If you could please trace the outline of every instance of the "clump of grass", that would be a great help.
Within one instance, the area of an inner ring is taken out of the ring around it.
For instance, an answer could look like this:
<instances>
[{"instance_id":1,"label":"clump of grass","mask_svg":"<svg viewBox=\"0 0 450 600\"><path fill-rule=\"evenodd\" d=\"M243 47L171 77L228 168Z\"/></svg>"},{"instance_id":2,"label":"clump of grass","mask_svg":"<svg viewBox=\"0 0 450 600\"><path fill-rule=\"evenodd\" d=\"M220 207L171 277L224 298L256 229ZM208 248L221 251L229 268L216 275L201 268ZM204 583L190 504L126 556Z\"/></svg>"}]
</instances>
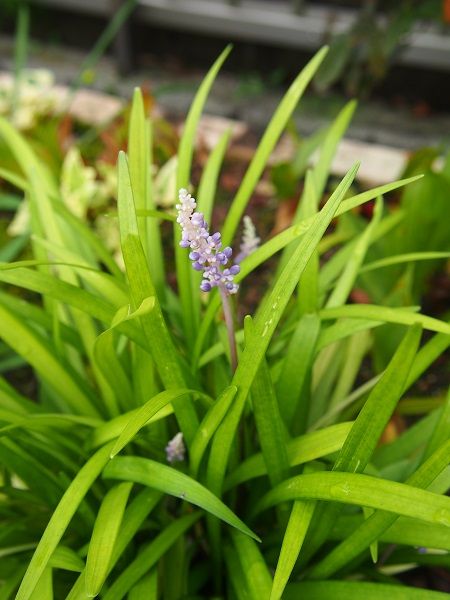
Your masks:
<instances>
[{"instance_id":1,"label":"clump of grass","mask_svg":"<svg viewBox=\"0 0 450 600\"><path fill-rule=\"evenodd\" d=\"M60 197L58 185L17 132L5 121L0 119L0 134L15 156L23 176L15 179L27 200L31 217L33 260L0 265L0 281L41 296L39 304L9 294L10 286L0 293L1 336L6 347L32 368L38 384L38 401L27 398L0 377L0 460L2 481L0 551L1 598L78 599L100 595L104 600L151 598L319 598L444 598L442 593L400 587L396 574L414 564L448 565L450 501L444 494L448 487L450 400L444 399L390 445L378 443L402 396L449 344L450 326L411 307L391 308L346 303L374 242L402 220L383 214L382 195L414 181L415 177L347 197L359 165L352 168L319 211L319 205L335 148L353 112L344 109L321 143L319 161L307 172L301 208L292 226L246 255L233 275L236 286L273 255L279 255L279 266L257 310L232 332L237 344L236 362L229 350L230 320L223 322L219 290L213 288L206 299L199 289L201 275L191 268L187 250L180 247L181 229L174 223L177 293L168 285L158 221L165 216L155 209L150 165L151 124L146 120L140 91L135 92L127 152L118 159L118 222L125 273L120 270L85 222L70 217ZM301 96L326 54L325 48L312 59L291 86L268 125L222 225L223 245L231 245L267 161ZM216 61L200 87L187 118L178 153L177 188L189 188L195 131L211 86L229 48ZM373 331L382 324L401 325L405 333L386 368L361 385L357 382L361 363L371 350ZM378 206L366 230L338 246L333 259L320 268L320 254L339 242L326 233L333 219L374 198ZM211 214L225 142L211 153L197 197L199 212ZM421 343L422 328L432 333L427 342Z\"/></svg>"}]
</instances>

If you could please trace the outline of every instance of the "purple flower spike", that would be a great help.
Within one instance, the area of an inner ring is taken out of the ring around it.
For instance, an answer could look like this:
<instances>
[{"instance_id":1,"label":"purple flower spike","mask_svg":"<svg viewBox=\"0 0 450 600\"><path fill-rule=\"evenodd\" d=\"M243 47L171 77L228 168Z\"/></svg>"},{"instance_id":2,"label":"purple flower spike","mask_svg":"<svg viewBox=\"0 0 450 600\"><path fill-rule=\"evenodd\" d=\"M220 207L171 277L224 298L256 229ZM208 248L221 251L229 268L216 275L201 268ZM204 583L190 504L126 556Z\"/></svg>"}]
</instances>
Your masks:
<instances>
[{"instance_id":1,"label":"purple flower spike","mask_svg":"<svg viewBox=\"0 0 450 600\"><path fill-rule=\"evenodd\" d=\"M197 205L195 199L184 189L179 190L179 202L176 206L178 213L177 221L182 229L182 239L179 246L192 249L189 256L195 270L203 272L203 280L199 288L205 292L209 292L213 287L217 287L226 294L235 294L238 290L238 285L233 282L234 277L239 271L239 265L234 265L224 270L232 256L232 250L229 246L222 249L221 234L217 232L211 235L208 230L208 226L202 213L194 212Z\"/></svg>"}]
</instances>

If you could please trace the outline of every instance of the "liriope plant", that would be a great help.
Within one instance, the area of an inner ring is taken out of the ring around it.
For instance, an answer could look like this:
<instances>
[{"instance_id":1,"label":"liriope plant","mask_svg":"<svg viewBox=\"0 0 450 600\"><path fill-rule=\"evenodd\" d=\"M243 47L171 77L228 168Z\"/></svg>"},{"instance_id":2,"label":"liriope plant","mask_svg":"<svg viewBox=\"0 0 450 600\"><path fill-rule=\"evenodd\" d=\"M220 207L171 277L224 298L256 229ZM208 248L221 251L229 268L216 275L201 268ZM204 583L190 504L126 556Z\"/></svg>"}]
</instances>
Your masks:
<instances>
[{"instance_id":1,"label":"liriope plant","mask_svg":"<svg viewBox=\"0 0 450 600\"><path fill-rule=\"evenodd\" d=\"M218 58L199 88L186 121L178 155L179 214L158 211L154 204L151 171L152 124L146 118L140 91L135 92L130 125L128 153L118 157L118 224L125 271L117 267L100 239L62 204L57 183L16 131L0 119L0 135L16 158L19 174L3 170L1 176L22 191L29 206L32 260L0 264L0 336L10 352L28 366L35 392L27 396L14 377L0 377L0 463L1 467L0 598L79 600L97 596L105 600L205 598L378 598L439 599L445 594L402 586L397 574L419 565L449 566L450 500L445 495L450 483L450 397L416 401L404 395L450 344L450 324L423 314L415 307L392 308L347 302L362 270L384 267L365 262L369 246L401 223L402 213L384 214L382 195L415 181L413 177L351 196L350 190L359 166L355 164L320 209L333 155L354 111L350 103L324 135L316 164L307 172L300 206L291 227L257 246L248 221L245 248L234 268L231 250L246 209L276 143L327 51L321 49L294 81L271 119L228 211L220 236L208 228L228 137L226 133L210 156L197 192L188 193L196 127L215 77L230 49ZM363 360L370 355L373 330L383 324L403 325L404 336L386 368L361 381L359 375ZM237 321L238 285L271 257L272 278L254 314ZM376 200L375 214L364 232L346 239L328 230L333 220L370 200ZM411 427L388 444L379 442L396 409L421 415ZM173 222L177 288L168 285L168 264L160 224L163 219ZM406 254L385 259L399 262L419 259ZM321 255L334 249L333 257L321 267Z\"/></svg>"}]
</instances>

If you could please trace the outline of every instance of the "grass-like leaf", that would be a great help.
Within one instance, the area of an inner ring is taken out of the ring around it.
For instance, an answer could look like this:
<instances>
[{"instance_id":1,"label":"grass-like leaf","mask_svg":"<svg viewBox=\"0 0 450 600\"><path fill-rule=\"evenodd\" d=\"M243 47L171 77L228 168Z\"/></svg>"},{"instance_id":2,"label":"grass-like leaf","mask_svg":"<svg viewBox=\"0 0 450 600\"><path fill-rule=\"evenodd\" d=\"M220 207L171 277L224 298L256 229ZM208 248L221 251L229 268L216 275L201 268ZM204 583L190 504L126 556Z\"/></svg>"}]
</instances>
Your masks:
<instances>
[{"instance_id":1,"label":"grass-like leaf","mask_svg":"<svg viewBox=\"0 0 450 600\"><path fill-rule=\"evenodd\" d=\"M276 110L260 142L229 211L222 232L225 246L230 244L252 193L282 132L298 103L300 98L316 72L329 49L324 47L311 59L291 85Z\"/></svg>"},{"instance_id":2,"label":"grass-like leaf","mask_svg":"<svg viewBox=\"0 0 450 600\"><path fill-rule=\"evenodd\" d=\"M253 382L251 391L253 403L253 411L259 440L269 479L273 487L288 476L289 470L289 462L286 444L287 440L287 432L281 416L280 409L268 366L264 358ZM248 331L251 338L251 326L247 326ZM246 322L250 322L250 317L246 317Z\"/></svg>"},{"instance_id":3,"label":"grass-like leaf","mask_svg":"<svg viewBox=\"0 0 450 600\"><path fill-rule=\"evenodd\" d=\"M258 248L241 263L241 272L235 277L235 281L239 283L256 268L293 241L304 235L314 222L314 216L301 221L278 234ZM422 176L416 176L377 187L342 201L336 212L336 217L384 194L417 181ZM210 303L201 323L195 343L193 355L193 365L197 364L208 332L213 322L215 315L220 307L220 299L217 295ZM393 224L398 224L403 216L400 210L394 215Z\"/></svg>"},{"instance_id":4,"label":"grass-like leaf","mask_svg":"<svg viewBox=\"0 0 450 600\"><path fill-rule=\"evenodd\" d=\"M196 478L205 450L228 410L236 394L237 390L236 386L229 386L221 393L213 405L209 409L200 424L191 446L190 455L190 466L192 475Z\"/></svg>"},{"instance_id":5,"label":"grass-like leaf","mask_svg":"<svg viewBox=\"0 0 450 600\"><path fill-rule=\"evenodd\" d=\"M81 469L66 491L57 507L53 513L28 567L17 594L16 600L28 600L31 596L36 585L53 553L84 497L109 460L112 445L107 445L96 452Z\"/></svg>"},{"instance_id":6,"label":"grass-like leaf","mask_svg":"<svg viewBox=\"0 0 450 600\"><path fill-rule=\"evenodd\" d=\"M195 390L183 389L168 390L160 393L146 403L140 408L132 414L115 444L111 452L111 459L120 452L148 422L156 414L163 408L169 404L182 397L194 394L199 394Z\"/></svg>"},{"instance_id":7,"label":"grass-like leaf","mask_svg":"<svg viewBox=\"0 0 450 600\"><path fill-rule=\"evenodd\" d=\"M155 289L148 268L143 248L140 240L130 178L127 163L126 156L122 153L119 157L119 188L118 203L121 244L134 307L138 307L145 299L155 295ZM151 312L141 317L141 323L148 341L148 346L163 383L169 388L179 388L186 387L184 377L179 362L179 358L168 330L158 301L155 296L155 305ZM185 397L182 401L174 402L174 409L182 431L188 444L192 441L198 424L198 420L189 397Z\"/></svg>"},{"instance_id":8,"label":"grass-like leaf","mask_svg":"<svg viewBox=\"0 0 450 600\"><path fill-rule=\"evenodd\" d=\"M425 521L450 527L450 498L419 489L410 485L394 482L361 474L333 472L323 472L319 474L305 474L290 479L280 484L267 494L255 507L255 514L281 502L300 499L317 499L353 505L365 506Z\"/></svg>"},{"instance_id":9,"label":"grass-like leaf","mask_svg":"<svg viewBox=\"0 0 450 600\"><path fill-rule=\"evenodd\" d=\"M272 336L303 271L354 178L358 168L356 164L349 172L335 191L325 206L314 219L314 224L300 240L291 260L283 271L262 305L254 324L254 332L241 357L233 382L239 389L234 403L218 430L214 438L208 466L208 481L210 489L220 493L231 446L248 393Z\"/></svg>"},{"instance_id":10,"label":"grass-like leaf","mask_svg":"<svg viewBox=\"0 0 450 600\"><path fill-rule=\"evenodd\" d=\"M144 547L135 560L131 562L128 566L119 576L103 596L103 600L114 600L124 597L134 584L136 584L148 571L167 551L184 532L194 525L202 514L197 512L181 517L169 525L150 543Z\"/></svg>"},{"instance_id":11,"label":"grass-like leaf","mask_svg":"<svg viewBox=\"0 0 450 600\"><path fill-rule=\"evenodd\" d=\"M56 357L56 352L52 345L35 331L18 320L15 315L0 304L0 317L2 324L0 335L18 354L24 357L57 392L65 403L75 412L95 417L99 415L93 399L93 393L69 365Z\"/></svg>"},{"instance_id":12,"label":"grass-like leaf","mask_svg":"<svg viewBox=\"0 0 450 600\"><path fill-rule=\"evenodd\" d=\"M287 443L287 450L289 463L291 467L317 459L333 453L341 449L350 430L354 423L340 423L317 431L308 433L292 440ZM267 474L267 469L262 454L258 453L250 457L240 464L227 478L225 484L225 489L229 489L241 483Z\"/></svg>"},{"instance_id":13,"label":"grass-like leaf","mask_svg":"<svg viewBox=\"0 0 450 600\"><path fill-rule=\"evenodd\" d=\"M284 590L295 564L307 532L314 510L316 502L309 500L296 500L293 505L284 536L276 570L274 575L273 584L270 596L270 600L279 600L282 596Z\"/></svg>"},{"instance_id":14,"label":"grass-like leaf","mask_svg":"<svg viewBox=\"0 0 450 600\"><path fill-rule=\"evenodd\" d=\"M176 186L177 190L189 187L191 166L195 143L195 137L199 120L211 88L222 65L231 51L231 46L227 46L212 66L202 82L196 94L186 119L182 136L180 141L178 155L178 166ZM199 303L198 292L194 295L192 288L193 272L186 252L177 244L181 237L178 224L175 224L174 231L177 280L182 309L184 326L189 346L193 341L193 336L198 324L199 316Z\"/></svg>"},{"instance_id":15,"label":"grass-like leaf","mask_svg":"<svg viewBox=\"0 0 450 600\"><path fill-rule=\"evenodd\" d=\"M378 306L367 304L351 304L332 308L325 308L319 312L320 317L324 320L344 318L358 318L372 320L377 320L388 323L394 323L406 325L412 325L417 322L425 329L450 335L450 325L440 320L418 313L411 312L404 309L398 309L382 306Z\"/></svg>"},{"instance_id":16,"label":"grass-like leaf","mask_svg":"<svg viewBox=\"0 0 450 600\"><path fill-rule=\"evenodd\" d=\"M104 471L104 478L121 479L143 484L196 505L222 520L258 541L259 539L244 523L209 490L190 477L174 469L151 460L137 457L116 457Z\"/></svg>"},{"instance_id":17,"label":"grass-like leaf","mask_svg":"<svg viewBox=\"0 0 450 600\"><path fill-rule=\"evenodd\" d=\"M86 592L89 597L94 597L98 595L101 590L108 573L108 569L122 520L125 509L132 487L133 483L122 483L112 488L105 496L99 509L90 543L86 561L85 580Z\"/></svg>"},{"instance_id":18,"label":"grass-like leaf","mask_svg":"<svg viewBox=\"0 0 450 600\"><path fill-rule=\"evenodd\" d=\"M141 211L154 210L155 206L152 196L152 175L150 167L152 163L151 150L152 146L151 133L151 124L146 119L141 89L136 88L134 92L130 119L128 149L130 164L130 175L137 212ZM153 281L158 294L162 297L165 276L162 247L158 220L148 219L138 219L139 232L141 241L148 258Z\"/></svg>"},{"instance_id":19,"label":"grass-like leaf","mask_svg":"<svg viewBox=\"0 0 450 600\"><path fill-rule=\"evenodd\" d=\"M447 593L436 592L404 586L364 582L338 581L327 581L325 582L305 582L293 584L288 586L283 597L286 600L296 600L302 597L311 600L360 600L362 597L366 600L378 600L382 597L386 597L394 600L443 600L447 597Z\"/></svg>"},{"instance_id":20,"label":"grass-like leaf","mask_svg":"<svg viewBox=\"0 0 450 600\"><path fill-rule=\"evenodd\" d=\"M296 433L300 431L304 431L306 427L309 395L307 388L308 384L308 377L314 360L316 344L320 331L320 320L315 313L304 315L298 322L294 331L283 359L280 375L276 384L277 397L281 399L281 411L285 422L290 431Z\"/></svg>"},{"instance_id":21,"label":"grass-like leaf","mask_svg":"<svg viewBox=\"0 0 450 600\"><path fill-rule=\"evenodd\" d=\"M318 578L327 578L366 548L386 531L395 521L398 516L381 512L376 512L367 519L312 570L311 576ZM448 442L434 452L432 456L407 480L408 485L420 488L427 488L433 481L446 467L450 459L450 442ZM449 527L450 523L441 522L444 526Z\"/></svg>"},{"instance_id":22,"label":"grass-like leaf","mask_svg":"<svg viewBox=\"0 0 450 600\"><path fill-rule=\"evenodd\" d=\"M415 324L409 329L384 373L370 394L363 408L355 421L333 466L333 471L363 472L368 463L404 389L406 380L410 371L419 344L421 333L421 325ZM335 519L339 510L339 506L327 506L321 508L321 513L316 526L311 535L314 539L309 543L308 552L312 554L323 542Z\"/></svg>"},{"instance_id":23,"label":"grass-like leaf","mask_svg":"<svg viewBox=\"0 0 450 600\"><path fill-rule=\"evenodd\" d=\"M219 174L224 158L225 152L230 140L231 131L226 131L221 137L209 156L200 181L197 194L197 210L203 214L207 223L211 222L212 212L216 193Z\"/></svg>"},{"instance_id":24,"label":"grass-like leaf","mask_svg":"<svg viewBox=\"0 0 450 600\"><path fill-rule=\"evenodd\" d=\"M247 587L253 600L259 600L262 598L268 598L272 584L272 579L269 570L257 545L253 540L236 530L231 530L231 536L233 545L238 557L241 568L247 583Z\"/></svg>"}]
</instances>

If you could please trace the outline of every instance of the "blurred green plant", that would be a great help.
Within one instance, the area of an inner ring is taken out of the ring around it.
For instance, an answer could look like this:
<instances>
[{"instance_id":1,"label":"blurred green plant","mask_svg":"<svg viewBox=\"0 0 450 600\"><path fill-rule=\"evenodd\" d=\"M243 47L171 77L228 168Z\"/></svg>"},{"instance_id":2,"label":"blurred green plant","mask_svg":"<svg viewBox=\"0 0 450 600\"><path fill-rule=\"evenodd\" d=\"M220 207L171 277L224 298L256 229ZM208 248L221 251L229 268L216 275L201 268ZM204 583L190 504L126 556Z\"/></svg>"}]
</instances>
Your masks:
<instances>
[{"instance_id":1,"label":"blurred green plant","mask_svg":"<svg viewBox=\"0 0 450 600\"><path fill-rule=\"evenodd\" d=\"M319 146L319 162L306 172L304 202L294 225L263 244L243 261L235 282L243 281L259 266L279 252L279 265L253 318L249 314L236 334L240 361L233 375L218 294L202 297L185 249L179 247L179 225L174 223L177 289L168 286L159 222L172 216L157 211L151 168L151 124L146 117L141 93L136 91L130 120L128 156L120 152L118 164L118 223L125 273L119 269L102 240L65 206L60 183L8 122L0 118L0 134L16 159L21 175L2 171L29 202L33 256L31 260L0 264L0 280L6 285L0 295L0 334L4 342L31 367L37 394L28 396L0 376L0 456L1 474L0 593L4 599L55 598L80 599L99 595L105 600L196 597L261 598L381 598L443 599L446 594L400 586L397 575L413 565L448 565L450 512L448 460L450 396L420 407L417 424L389 444L378 444L403 395L450 343L450 325L410 308L347 304L348 296L365 265L368 248L390 230L382 216L382 195L419 179L413 177L347 197L359 165L352 167L320 211L319 203L344 116L340 115ZM305 66L274 113L231 204L221 230L225 244L231 243L267 162L296 105L327 52L324 48ZM334 218L376 198L376 213L364 231L341 244L347 260L319 269L319 255L338 242L327 229ZM225 50L212 67L194 99L178 149L177 187L189 187L195 134L211 85L230 49ZM358 378L362 361L372 345L372 332L384 323L402 324L404 336L385 369L363 382ZM198 209L211 216L226 144L221 144L210 155L197 193ZM183 434L186 455L180 462L165 463L183 455L179 433ZM422 328L432 333L428 341L421 344ZM343 410L354 409L350 419L343 420ZM394 543L398 549L392 557L386 552Z\"/></svg>"},{"instance_id":2,"label":"blurred green plant","mask_svg":"<svg viewBox=\"0 0 450 600\"><path fill-rule=\"evenodd\" d=\"M354 23L349 31L334 36L330 43L330 51L318 72L315 81L316 90L323 91L339 81L349 95L367 95L386 75L394 56L405 37L417 23L424 20L442 23L443 11L442 0L366 0L355 3L359 11Z\"/></svg>"},{"instance_id":3,"label":"blurred green plant","mask_svg":"<svg viewBox=\"0 0 450 600\"><path fill-rule=\"evenodd\" d=\"M402 177L423 176L414 186L407 186L400 195L398 202L390 202L383 210L380 225L386 232L371 243L367 251L368 265L362 268L359 276L355 282L355 289L363 292L364 301L394 307L419 305L429 290L434 274L445 267L450 249L450 220L442 217L449 212L450 184L450 155L446 149L425 148L412 155ZM270 175L276 196L280 201L291 200L301 196L294 217L294 223L300 220L308 192L303 185L304 176L321 146L327 140L335 140L336 144L328 143L328 156L320 155L325 168L321 173L328 174L339 139L346 133L356 106L354 102L349 102L341 111L335 122L302 139L291 127L295 148L292 160L279 162L271 168ZM349 212L341 217L333 234L336 241L350 240L363 235L367 228L367 214L372 214L373 206L368 205L363 212ZM390 326L374 332L375 342L374 351L380 369L386 365L401 336L401 329ZM351 246L347 244L338 251L324 268L329 286L334 284L339 271L330 276L337 264L340 269L352 252ZM326 190L327 178L322 177L316 191L320 199Z\"/></svg>"}]
</instances>

